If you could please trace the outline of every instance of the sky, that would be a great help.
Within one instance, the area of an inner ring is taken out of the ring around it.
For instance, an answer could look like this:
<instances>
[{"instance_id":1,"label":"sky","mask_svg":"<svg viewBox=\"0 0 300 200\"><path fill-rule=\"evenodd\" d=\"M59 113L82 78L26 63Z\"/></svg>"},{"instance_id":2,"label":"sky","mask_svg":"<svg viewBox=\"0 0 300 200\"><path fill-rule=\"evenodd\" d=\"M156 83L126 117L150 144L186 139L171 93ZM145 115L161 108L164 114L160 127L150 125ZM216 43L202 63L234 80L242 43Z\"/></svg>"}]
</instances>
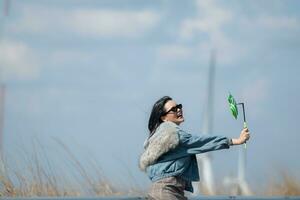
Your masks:
<instances>
[{"instance_id":1,"label":"sky","mask_svg":"<svg viewBox=\"0 0 300 200\"><path fill-rule=\"evenodd\" d=\"M193 134L201 134L206 103L209 60L213 49L216 53L216 62L214 111L214 128L212 134L237 138L242 128L242 118L233 119L228 109L227 96L230 91L239 102L245 102L246 115L251 135L247 150L247 179L252 187L265 182L282 169L299 176L300 162L300 133L297 127L300 110L298 103L300 99L300 57L300 2L295 0L243 1L232 0L208 1L176 1L172 0L151 1L129 0L62 0L44 0L10 1L8 16L3 15L4 4L1 0L0 35L0 67L1 81L5 86L4 130L2 139L4 155L22 164L22 157L42 147L49 157L63 163L66 156L57 141L61 141L81 161L85 163L89 160L97 161L107 176L112 179L139 185L144 188L151 184L146 175L138 169L138 159L143 150L143 143L148 134L147 125L152 106L156 100L165 95L170 95L177 103L182 103L185 121L182 125L183 129ZM213 152L213 168L216 180L220 181L227 176L235 176L237 172L237 158L239 147L234 147L229 150Z\"/></svg>"}]
</instances>

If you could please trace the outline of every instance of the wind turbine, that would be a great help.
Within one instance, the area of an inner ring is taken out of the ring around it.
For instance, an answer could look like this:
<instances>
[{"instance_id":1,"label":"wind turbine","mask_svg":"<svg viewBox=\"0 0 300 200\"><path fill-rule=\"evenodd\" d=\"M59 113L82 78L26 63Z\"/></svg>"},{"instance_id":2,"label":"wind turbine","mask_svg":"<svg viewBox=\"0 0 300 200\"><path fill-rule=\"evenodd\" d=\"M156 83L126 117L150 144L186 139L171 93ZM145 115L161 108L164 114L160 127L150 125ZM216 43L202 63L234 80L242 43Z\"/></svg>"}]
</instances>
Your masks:
<instances>
[{"instance_id":1,"label":"wind turbine","mask_svg":"<svg viewBox=\"0 0 300 200\"><path fill-rule=\"evenodd\" d=\"M0 83L0 154L3 154L3 140L4 124L4 116L5 100L5 85L6 84Z\"/></svg>"},{"instance_id":2,"label":"wind turbine","mask_svg":"<svg viewBox=\"0 0 300 200\"><path fill-rule=\"evenodd\" d=\"M213 115L214 111L213 107L214 103L214 92L215 78L216 56L216 50L212 49L211 53L208 77L207 96L204 113L202 132L202 134L213 134ZM212 153L206 153L204 154L198 154L197 156L198 168L201 175L201 182L193 183L195 191L195 195L200 194L200 187L208 194L212 195L216 194L214 178L212 167ZM246 168L246 149L242 147L239 148L238 167L238 173L237 178L233 178L227 177L224 178L224 184L231 187L234 191L232 193L236 194L251 195L252 193L248 184L246 180L245 172Z\"/></svg>"},{"instance_id":3,"label":"wind turbine","mask_svg":"<svg viewBox=\"0 0 300 200\"><path fill-rule=\"evenodd\" d=\"M252 193L248 184L246 180L245 172L246 170L246 142L244 147L239 147L238 169L238 174L237 178L232 178L226 177L224 180L224 184L232 187L233 186L234 191L231 192L237 195L251 195ZM238 113L238 105L242 105L243 116L244 122L242 127L247 128L247 126L245 114L245 110L244 103L236 103L236 102L234 98L230 93L228 100L231 112L235 119L237 119Z\"/></svg>"},{"instance_id":4,"label":"wind turbine","mask_svg":"<svg viewBox=\"0 0 300 200\"><path fill-rule=\"evenodd\" d=\"M229 186L231 189L232 196L233 195L251 195L252 193L252 192L246 180L245 172L246 166L246 149L242 147L239 147L238 167L238 173L237 177L225 177L223 182L225 186Z\"/></svg>"},{"instance_id":5,"label":"wind turbine","mask_svg":"<svg viewBox=\"0 0 300 200\"><path fill-rule=\"evenodd\" d=\"M4 123L4 117L5 99L6 88L5 84L2 79L3 79L2 70L1 65L0 67L0 156L4 155L3 154L3 141ZM4 0L3 3L3 18L8 17L9 14L10 2L9 0ZM1 35L2 30L1 30L2 28L0 24L0 41L1 39L2 33Z\"/></svg>"},{"instance_id":6,"label":"wind turbine","mask_svg":"<svg viewBox=\"0 0 300 200\"><path fill-rule=\"evenodd\" d=\"M4 16L8 16L9 14L10 1L8 0L4 0L3 2Z\"/></svg>"},{"instance_id":7,"label":"wind turbine","mask_svg":"<svg viewBox=\"0 0 300 200\"><path fill-rule=\"evenodd\" d=\"M212 49L211 54L210 61L208 78L207 93L206 106L205 106L203 122L202 134L212 134L213 130L213 115L214 109L213 111L214 97L214 87L216 56L216 51ZM204 188L202 189L207 193L211 195L215 195L215 188L213 172L212 167L212 153L207 153L203 154L198 154L196 155L197 159L198 167L200 174L201 182L194 183L195 189L195 195L199 194L200 192L200 188Z\"/></svg>"}]
</instances>

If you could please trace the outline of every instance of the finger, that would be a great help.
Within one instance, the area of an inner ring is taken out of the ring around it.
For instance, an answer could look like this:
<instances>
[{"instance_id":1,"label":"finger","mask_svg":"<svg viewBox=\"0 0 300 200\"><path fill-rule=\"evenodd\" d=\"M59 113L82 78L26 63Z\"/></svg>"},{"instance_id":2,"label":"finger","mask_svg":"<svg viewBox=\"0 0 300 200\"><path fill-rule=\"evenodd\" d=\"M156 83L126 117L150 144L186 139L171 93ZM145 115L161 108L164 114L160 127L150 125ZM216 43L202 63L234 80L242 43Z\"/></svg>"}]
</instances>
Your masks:
<instances>
[{"instance_id":1,"label":"finger","mask_svg":"<svg viewBox=\"0 0 300 200\"><path fill-rule=\"evenodd\" d=\"M243 132L243 135L246 136L250 135L249 132Z\"/></svg>"}]
</instances>

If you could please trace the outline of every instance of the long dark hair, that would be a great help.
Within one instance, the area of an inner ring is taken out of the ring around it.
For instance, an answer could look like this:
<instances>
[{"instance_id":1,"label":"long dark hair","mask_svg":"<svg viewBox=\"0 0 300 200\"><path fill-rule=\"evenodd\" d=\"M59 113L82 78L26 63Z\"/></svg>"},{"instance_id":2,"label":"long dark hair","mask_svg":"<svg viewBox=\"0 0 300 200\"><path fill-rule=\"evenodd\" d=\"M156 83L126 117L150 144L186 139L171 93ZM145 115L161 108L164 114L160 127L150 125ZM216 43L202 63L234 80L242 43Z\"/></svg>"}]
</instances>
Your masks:
<instances>
[{"instance_id":1,"label":"long dark hair","mask_svg":"<svg viewBox=\"0 0 300 200\"><path fill-rule=\"evenodd\" d=\"M163 121L162 122L161 117L165 114L164 105L170 100L172 100L172 98L168 96L164 96L154 103L150 116L148 124L148 128L150 132L150 136L155 132L157 128Z\"/></svg>"}]
</instances>

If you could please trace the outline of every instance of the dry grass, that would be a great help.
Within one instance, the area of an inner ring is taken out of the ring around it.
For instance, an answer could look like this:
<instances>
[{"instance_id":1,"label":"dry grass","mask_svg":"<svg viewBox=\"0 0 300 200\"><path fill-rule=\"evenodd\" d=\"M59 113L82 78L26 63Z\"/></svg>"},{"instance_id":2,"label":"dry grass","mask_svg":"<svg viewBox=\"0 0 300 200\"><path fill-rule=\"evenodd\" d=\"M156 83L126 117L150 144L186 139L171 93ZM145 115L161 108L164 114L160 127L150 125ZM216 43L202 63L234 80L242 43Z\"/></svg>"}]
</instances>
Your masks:
<instances>
[{"instance_id":1,"label":"dry grass","mask_svg":"<svg viewBox=\"0 0 300 200\"><path fill-rule=\"evenodd\" d=\"M277 174L280 174L280 178L277 180L273 180L275 179L270 180L268 184L267 185L265 195L272 196L300 196L300 182L298 178L297 180L297 177L285 171L282 171Z\"/></svg>"},{"instance_id":2,"label":"dry grass","mask_svg":"<svg viewBox=\"0 0 300 200\"><path fill-rule=\"evenodd\" d=\"M116 187L101 171L101 168L92 162L87 165L83 165L72 153L68 147L58 140L56 140L57 143L67 156L67 159L63 160L68 163L68 170L61 174L56 173L62 170L54 166L41 145L37 148L33 144L34 151L34 155L24 152L23 159L27 161L24 166L24 161L21 168L19 170L16 163L12 164L16 166L10 166L5 159L0 159L0 197L23 197L46 196L50 197L53 196L107 196L130 195L140 195L142 192L131 187L131 189L124 189Z\"/></svg>"},{"instance_id":3,"label":"dry grass","mask_svg":"<svg viewBox=\"0 0 300 200\"><path fill-rule=\"evenodd\" d=\"M279 169L275 171L274 171L272 176L268 178L270 179L264 183L258 183L255 185L250 185L251 195L262 196L300 196L300 179L294 174L293 173L286 170ZM224 184L220 184L217 188L217 195L243 195L239 189L238 189L237 185L224 186ZM204 190L204 195L206 191Z\"/></svg>"},{"instance_id":4,"label":"dry grass","mask_svg":"<svg viewBox=\"0 0 300 200\"><path fill-rule=\"evenodd\" d=\"M37 149L35 144L33 146L35 154L31 155L24 151L23 157L27 164L23 165L19 170L16 166L9 165L4 159L0 160L0 197L17 197L54 196L116 196L120 195L135 196L144 196L145 192L138 186L133 186L129 189L125 189L118 187L105 177L99 166L93 162L89 162L88 167L79 161L69 148L60 141L56 140L58 145L66 155L67 159L63 161L69 163L68 167L69 170L61 174L56 173L62 169L60 168L56 168L48 157L44 148L41 144ZM278 178L276 179L272 179L263 187L261 192L254 192L254 195L279 196L291 196L300 195L300 183L296 176L286 172L280 172L273 176ZM231 195L225 188L219 187L218 192L219 195ZM201 192L205 195L205 190Z\"/></svg>"}]
</instances>

